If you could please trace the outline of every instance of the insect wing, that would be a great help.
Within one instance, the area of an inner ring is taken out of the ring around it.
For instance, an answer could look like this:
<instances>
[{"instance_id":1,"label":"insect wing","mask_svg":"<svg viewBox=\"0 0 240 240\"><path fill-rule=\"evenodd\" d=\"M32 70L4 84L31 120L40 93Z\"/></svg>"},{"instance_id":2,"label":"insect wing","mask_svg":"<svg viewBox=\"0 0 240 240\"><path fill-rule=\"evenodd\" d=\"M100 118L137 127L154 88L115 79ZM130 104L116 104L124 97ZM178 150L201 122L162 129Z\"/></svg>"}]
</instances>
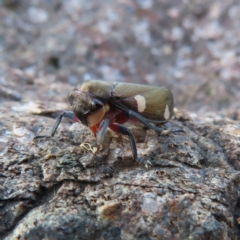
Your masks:
<instances>
[{"instance_id":1,"label":"insect wing","mask_svg":"<svg viewBox=\"0 0 240 240\"><path fill-rule=\"evenodd\" d=\"M173 114L173 97L172 93L168 89L161 87L156 87L144 85L136 84L120 83L116 83L114 90L114 97L120 101L123 105L136 112L140 114L150 121L157 122L166 121L170 119Z\"/></svg>"}]
</instances>

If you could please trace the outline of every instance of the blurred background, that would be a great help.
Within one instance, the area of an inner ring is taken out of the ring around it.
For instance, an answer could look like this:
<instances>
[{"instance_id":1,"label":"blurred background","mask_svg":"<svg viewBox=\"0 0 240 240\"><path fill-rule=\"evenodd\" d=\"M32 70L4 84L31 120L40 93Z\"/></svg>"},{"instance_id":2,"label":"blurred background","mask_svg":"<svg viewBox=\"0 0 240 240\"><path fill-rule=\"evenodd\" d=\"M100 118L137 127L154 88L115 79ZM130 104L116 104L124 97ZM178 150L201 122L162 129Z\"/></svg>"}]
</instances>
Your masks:
<instances>
[{"instance_id":1,"label":"blurred background","mask_svg":"<svg viewBox=\"0 0 240 240\"><path fill-rule=\"evenodd\" d=\"M46 109L50 103L56 103L67 102L67 94L75 86L87 79L101 79L107 81L131 82L159 86L163 85L171 89L174 94L176 107L180 110L186 110L200 114L212 112L235 119L240 120L240 2L235 0L222 1L217 0L100 0L0 0L0 102L17 102L23 103L37 101L46 102Z\"/></svg>"}]
</instances>

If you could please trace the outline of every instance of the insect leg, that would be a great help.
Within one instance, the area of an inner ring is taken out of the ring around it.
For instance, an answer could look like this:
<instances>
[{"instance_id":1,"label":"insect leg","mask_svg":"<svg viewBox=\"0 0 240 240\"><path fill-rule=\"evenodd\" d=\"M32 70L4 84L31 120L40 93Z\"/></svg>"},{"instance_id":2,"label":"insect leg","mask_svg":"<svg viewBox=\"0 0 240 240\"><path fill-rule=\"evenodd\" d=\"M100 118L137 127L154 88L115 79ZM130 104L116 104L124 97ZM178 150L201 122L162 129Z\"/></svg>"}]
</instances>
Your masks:
<instances>
[{"instance_id":1,"label":"insect leg","mask_svg":"<svg viewBox=\"0 0 240 240\"><path fill-rule=\"evenodd\" d=\"M74 114L72 114L74 113L69 111L65 111L63 112L58 116L56 121L53 127L52 128L51 134L49 136L47 135L39 135L35 136L33 140L37 139L38 138L50 138L54 136L58 127L61 122L63 117L64 117L68 118L72 120L76 120L76 118Z\"/></svg>"},{"instance_id":2,"label":"insect leg","mask_svg":"<svg viewBox=\"0 0 240 240\"><path fill-rule=\"evenodd\" d=\"M137 150L134 138L130 130L126 127L122 125L115 124L111 124L110 123L109 128L115 132L125 135L128 135L130 141L131 151L132 149L133 158L138 162L142 164L143 164L148 167L150 165L151 165L150 163L143 159L138 157Z\"/></svg>"},{"instance_id":3,"label":"insect leg","mask_svg":"<svg viewBox=\"0 0 240 240\"><path fill-rule=\"evenodd\" d=\"M161 133L161 132L166 131L162 128L157 127L149 122L149 121L139 114L131 110L127 109L121 105L120 104L116 104L116 108L117 107L127 113L129 117L134 117L136 118L146 126L149 128ZM170 131L168 132L185 132L181 129L179 129Z\"/></svg>"},{"instance_id":4,"label":"insect leg","mask_svg":"<svg viewBox=\"0 0 240 240\"><path fill-rule=\"evenodd\" d=\"M103 120L102 120L99 126L99 130L97 131L96 136L98 144L102 144L104 140L107 129L109 125L110 120L107 118Z\"/></svg>"}]
</instances>

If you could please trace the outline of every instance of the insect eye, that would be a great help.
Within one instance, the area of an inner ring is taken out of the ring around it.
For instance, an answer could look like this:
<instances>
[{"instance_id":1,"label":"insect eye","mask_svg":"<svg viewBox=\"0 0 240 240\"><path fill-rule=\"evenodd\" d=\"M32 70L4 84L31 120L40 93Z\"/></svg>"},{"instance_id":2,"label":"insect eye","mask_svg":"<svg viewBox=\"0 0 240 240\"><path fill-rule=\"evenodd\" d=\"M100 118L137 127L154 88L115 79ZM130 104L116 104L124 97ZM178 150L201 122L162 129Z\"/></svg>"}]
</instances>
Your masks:
<instances>
[{"instance_id":1,"label":"insect eye","mask_svg":"<svg viewBox=\"0 0 240 240\"><path fill-rule=\"evenodd\" d=\"M92 111L95 111L103 107L103 103L97 99L94 99L94 101L93 99L91 103L92 107Z\"/></svg>"}]
</instances>

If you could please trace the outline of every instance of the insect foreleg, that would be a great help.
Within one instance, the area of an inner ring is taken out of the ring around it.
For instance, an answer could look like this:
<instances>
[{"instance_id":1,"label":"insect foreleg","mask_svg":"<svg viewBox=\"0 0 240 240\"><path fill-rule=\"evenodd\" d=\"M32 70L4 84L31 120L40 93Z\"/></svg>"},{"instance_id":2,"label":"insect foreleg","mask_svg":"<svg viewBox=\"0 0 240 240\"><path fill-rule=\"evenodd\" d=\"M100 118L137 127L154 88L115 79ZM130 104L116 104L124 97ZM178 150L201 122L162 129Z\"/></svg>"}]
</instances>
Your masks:
<instances>
[{"instance_id":1,"label":"insect foreleg","mask_svg":"<svg viewBox=\"0 0 240 240\"><path fill-rule=\"evenodd\" d=\"M37 139L38 138L50 138L54 136L58 127L61 122L63 117L70 118L68 119L75 120L75 116L73 112L67 111L65 111L61 113L57 118L53 127L52 126L51 134L49 135L39 135L35 136L33 140Z\"/></svg>"}]
</instances>

